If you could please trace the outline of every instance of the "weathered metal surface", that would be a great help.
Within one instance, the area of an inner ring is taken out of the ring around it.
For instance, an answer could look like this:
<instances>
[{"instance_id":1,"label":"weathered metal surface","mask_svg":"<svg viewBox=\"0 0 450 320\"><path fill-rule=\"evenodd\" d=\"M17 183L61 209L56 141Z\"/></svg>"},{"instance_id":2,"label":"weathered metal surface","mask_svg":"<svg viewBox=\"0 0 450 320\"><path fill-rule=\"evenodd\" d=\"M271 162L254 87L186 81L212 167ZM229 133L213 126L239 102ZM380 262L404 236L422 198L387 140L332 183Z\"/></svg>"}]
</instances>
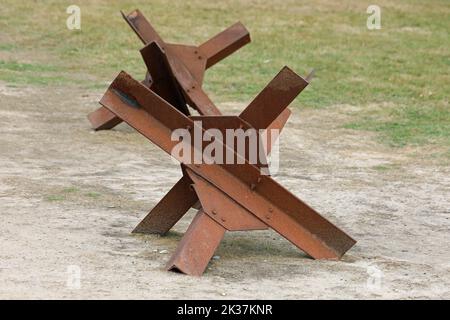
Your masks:
<instances>
[{"instance_id":1,"label":"weathered metal surface","mask_svg":"<svg viewBox=\"0 0 450 320\"><path fill-rule=\"evenodd\" d=\"M256 129L266 129L287 107L308 84L308 82L299 76L287 67L284 67L275 77L257 96L239 116L242 119L248 122Z\"/></svg>"},{"instance_id":2,"label":"weathered metal surface","mask_svg":"<svg viewBox=\"0 0 450 320\"><path fill-rule=\"evenodd\" d=\"M161 97L169 103L174 106L184 114L189 115L190 113L187 107L185 100L170 66L169 62L165 54L155 41L149 44L140 51L147 68L148 72L152 80L152 84L150 88Z\"/></svg>"},{"instance_id":3,"label":"weathered metal surface","mask_svg":"<svg viewBox=\"0 0 450 320\"><path fill-rule=\"evenodd\" d=\"M193 187L200 198L203 210L206 213L213 219L229 231L261 230L268 229L267 225L262 221L257 218L227 195L212 185L189 169L186 169L187 173L194 183Z\"/></svg>"},{"instance_id":4,"label":"weathered metal surface","mask_svg":"<svg viewBox=\"0 0 450 320\"><path fill-rule=\"evenodd\" d=\"M193 183L190 178L184 175L139 224L133 231L133 233L144 233L148 234L155 233L163 235L169 231L184 215L188 210L198 202L198 198L191 185Z\"/></svg>"},{"instance_id":5,"label":"weathered metal surface","mask_svg":"<svg viewBox=\"0 0 450 320\"><path fill-rule=\"evenodd\" d=\"M243 46L251 41L249 33L245 27L242 23L239 22L225 30L199 46L199 52L205 56L207 61L206 68L208 68L220 61L239 49Z\"/></svg>"},{"instance_id":6,"label":"weathered metal surface","mask_svg":"<svg viewBox=\"0 0 450 320\"><path fill-rule=\"evenodd\" d=\"M206 59L204 59L199 51L198 47L190 45L174 44L165 44L165 50L170 54L175 56L186 66L190 73L197 82L201 85L203 82L204 75L206 68Z\"/></svg>"},{"instance_id":7,"label":"weathered metal surface","mask_svg":"<svg viewBox=\"0 0 450 320\"><path fill-rule=\"evenodd\" d=\"M314 258L319 259L338 259L355 244L354 240L276 182L268 176L263 176L256 166L249 164L244 158L244 165L209 165L205 164L191 165L192 161L185 164L186 170L190 174L191 178L195 175L202 179L202 186L193 188L198 192L203 188L216 188L216 194L224 195L230 199L256 220L260 220ZM194 121L181 113L153 92L126 74L122 72L112 84L101 100L101 104L109 109L169 154L177 142L171 141L170 134L174 129L191 127L195 125ZM172 265L176 265L179 270L193 275L206 264L202 259L213 254L209 251L195 262L202 261L201 267L195 267L193 271L186 271L186 266L178 268L183 261L189 260L197 249L191 249L196 240L185 241L185 246L177 250ZM286 98L282 97L287 91L280 90L276 87L263 94L272 102L281 101L281 107L287 102ZM270 126L286 109L286 105L277 113L272 114L272 121L266 125ZM293 76L290 70L285 69L280 76L284 79L289 79ZM265 119L248 117L261 126L266 124ZM191 232L186 238L196 238L195 232ZM260 103L261 108L267 108L266 104ZM212 209L208 207L208 211L212 214ZM221 222L210 218L216 223ZM205 199L203 194L199 199ZM249 114L248 110L242 114ZM250 109L256 108L250 105Z\"/></svg>"},{"instance_id":8,"label":"weathered metal surface","mask_svg":"<svg viewBox=\"0 0 450 320\"><path fill-rule=\"evenodd\" d=\"M272 142L276 142L287 121L291 114L291 113L290 109L286 108L267 128L265 132L266 134L266 142L267 140L266 152L265 154L269 155L271 152L272 146L273 148ZM272 134L279 135L272 138Z\"/></svg>"},{"instance_id":9,"label":"weathered metal surface","mask_svg":"<svg viewBox=\"0 0 450 320\"><path fill-rule=\"evenodd\" d=\"M95 130L106 130L114 128L116 126L122 122L123 121L105 107L101 107L95 111L88 114L88 118L92 126Z\"/></svg>"},{"instance_id":10,"label":"weathered metal surface","mask_svg":"<svg viewBox=\"0 0 450 320\"><path fill-rule=\"evenodd\" d=\"M218 116L189 116L194 121L202 121L202 125L205 130L212 128L220 130L225 135L226 129L234 129L241 128L245 130L253 127L244 120L238 117L230 116ZM287 108L278 115L278 116L267 128L266 149L257 160L256 167L261 168L267 166L267 160L263 160L266 155L270 154L272 143L279 137L271 138L272 129L277 129L280 133L292 112ZM158 233L163 234L169 230L161 231L158 221L150 220L152 211L150 214L146 216L134 231L140 233ZM184 190L177 188L173 188L168 192L172 193L170 199L184 201L185 197L190 196L192 202L198 197L189 193L186 195ZM245 154L240 156L245 157L248 161L249 149L248 144L247 143L244 150ZM165 197L154 208L165 208ZM179 220L189 208L185 208L183 212L178 216ZM200 209L202 207L198 202L197 205L191 206L196 209ZM258 109L252 107L253 112L258 112ZM172 226L178 221L173 221ZM291 99L296 98L292 94ZM261 147L260 142L257 147ZM163 212L162 211L158 209L157 212ZM251 112L248 112L250 117Z\"/></svg>"},{"instance_id":11,"label":"weathered metal surface","mask_svg":"<svg viewBox=\"0 0 450 320\"><path fill-rule=\"evenodd\" d=\"M225 233L226 229L201 210L199 210L180 242L175 252L170 259L166 267L167 270L179 272L190 275L197 276L201 276L205 270L216 249L219 245Z\"/></svg>"},{"instance_id":12,"label":"weathered metal surface","mask_svg":"<svg viewBox=\"0 0 450 320\"><path fill-rule=\"evenodd\" d=\"M122 16L136 34L141 40L145 44L155 41L161 45L165 45L163 41L159 35L150 23L141 12L141 11L137 9L126 15L122 10L121 12Z\"/></svg>"}]
</instances>

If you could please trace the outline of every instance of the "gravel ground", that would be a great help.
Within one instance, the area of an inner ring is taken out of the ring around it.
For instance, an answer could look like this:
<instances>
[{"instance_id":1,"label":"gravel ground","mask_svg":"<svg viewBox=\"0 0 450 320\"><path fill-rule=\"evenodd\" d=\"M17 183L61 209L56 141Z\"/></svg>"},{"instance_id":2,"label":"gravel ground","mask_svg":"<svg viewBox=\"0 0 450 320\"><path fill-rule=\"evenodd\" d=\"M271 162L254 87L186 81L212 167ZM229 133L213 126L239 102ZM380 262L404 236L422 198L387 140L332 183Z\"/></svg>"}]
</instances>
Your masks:
<instances>
[{"instance_id":1,"label":"gravel ground","mask_svg":"<svg viewBox=\"0 0 450 320\"><path fill-rule=\"evenodd\" d=\"M374 136L365 132L342 129L342 124L360 109L356 106L333 106L320 110L304 110L296 108L281 138L280 158L281 165L275 179L359 241L340 261L313 261L273 231L227 233L203 277L191 277L164 271L164 266L195 213L192 209L166 237L131 235L131 230L181 176L179 166L160 150L124 124L114 130L94 133L90 128L85 115L95 108L102 92L62 88L11 88L0 83L0 243L0 298L92 298L213 299L386 298L450 298L450 166L423 159L409 149L391 149L378 143ZM236 114L244 105L229 103L219 106L227 114ZM76 271L81 271L80 289L71 280ZM419 152L428 152L424 146Z\"/></svg>"}]
</instances>

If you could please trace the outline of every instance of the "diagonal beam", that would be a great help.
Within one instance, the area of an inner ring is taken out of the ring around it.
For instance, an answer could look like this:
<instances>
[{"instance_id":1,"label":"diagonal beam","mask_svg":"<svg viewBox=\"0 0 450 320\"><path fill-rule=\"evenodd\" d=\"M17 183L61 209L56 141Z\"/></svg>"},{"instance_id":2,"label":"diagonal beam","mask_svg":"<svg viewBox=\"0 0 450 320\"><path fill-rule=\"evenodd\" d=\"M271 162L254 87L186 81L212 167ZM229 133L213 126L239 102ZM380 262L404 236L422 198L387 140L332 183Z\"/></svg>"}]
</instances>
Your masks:
<instances>
[{"instance_id":1,"label":"diagonal beam","mask_svg":"<svg viewBox=\"0 0 450 320\"><path fill-rule=\"evenodd\" d=\"M195 276L201 276L205 270L216 249L219 245L225 233L226 229L212 219L200 209L188 228L177 248L167 265L167 269L170 271L176 271Z\"/></svg>"},{"instance_id":2,"label":"diagonal beam","mask_svg":"<svg viewBox=\"0 0 450 320\"><path fill-rule=\"evenodd\" d=\"M88 114L87 118L91 124L91 126L95 131L106 130L112 129L118 125L123 122L122 120L109 110L102 106L94 111ZM142 82L145 86L150 87L152 83L148 72L146 78Z\"/></svg>"},{"instance_id":3,"label":"diagonal beam","mask_svg":"<svg viewBox=\"0 0 450 320\"><path fill-rule=\"evenodd\" d=\"M133 233L141 233L150 234L154 233L163 235L169 231L199 199L191 186L192 182L188 176L184 175L139 224L133 231Z\"/></svg>"},{"instance_id":4,"label":"diagonal beam","mask_svg":"<svg viewBox=\"0 0 450 320\"><path fill-rule=\"evenodd\" d=\"M249 123L236 116L223 116L215 115L213 116L190 116L190 119L197 122L201 122L202 128L205 130L212 129L216 129L220 131L222 135L222 140L224 148L223 155L227 154L226 153L224 140L227 136L227 131L225 130L232 129L237 130L241 129L248 134L247 139L244 140L243 150L237 150L238 154L252 164L258 167L266 167L267 165L266 155L262 139L258 131L254 130ZM256 141L257 150L252 150L251 145L252 141ZM229 159L224 157L224 161L230 161ZM214 137L216 140L218 137ZM254 159L251 159L253 155ZM235 138L235 143L237 142ZM254 152L257 154L252 154Z\"/></svg>"},{"instance_id":5,"label":"diagonal beam","mask_svg":"<svg viewBox=\"0 0 450 320\"><path fill-rule=\"evenodd\" d=\"M206 68L208 68L230 55L251 41L249 32L242 23L238 22L215 36L199 46L199 50L206 56L207 61Z\"/></svg>"},{"instance_id":6,"label":"diagonal beam","mask_svg":"<svg viewBox=\"0 0 450 320\"><path fill-rule=\"evenodd\" d=\"M122 10L121 12L122 16L129 25L144 44L147 44L154 41L158 42L159 46L164 46L164 42L157 32L146 18L141 12L141 11L137 9L126 15Z\"/></svg>"},{"instance_id":7,"label":"diagonal beam","mask_svg":"<svg viewBox=\"0 0 450 320\"><path fill-rule=\"evenodd\" d=\"M123 121L119 118L113 113L106 108L105 107L101 107L96 110L88 114L88 118L90 122L93 129L97 131L100 130L106 130L114 128L116 126L122 122Z\"/></svg>"},{"instance_id":8,"label":"diagonal beam","mask_svg":"<svg viewBox=\"0 0 450 320\"><path fill-rule=\"evenodd\" d=\"M257 96L239 116L241 118L251 124L256 129L266 129L288 106L309 83L304 79L287 67L284 67L262 91Z\"/></svg>"},{"instance_id":9,"label":"diagonal beam","mask_svg":"<svg viewBox=\"0 0 450 320\"><path fill-rule=\"evenodd\" d=\"M173 187L169 192L171 201L166 201L167 194L141 222L133 232L144 233L155 233L165 234L179 220L172 219L172 217L179 217L178 219L182 218L189 208L186 206L179 206L176 204L179 198L184 203L186 197L190 196L190 203L195 203L192 207L200 209L201 205L196 207L195 202L197 195L187 192L187 189ZM272 147L271 143L274 139L270 136L273 128L281 132L291 113L289 109L285 109L271 124L268 128L268 134L267 141L268 141L266 154L269 155ZM156 229L160 231L155 231L154 226L158 226L160 222L153 222L149 220L152 215L152 212L158 207L162 209L157 209L158 214L162 216L158 219L164 219L164 211L170 212L169 217L166 219L172 220L171 226L164 230ZM205 128L211 128L214 126L205 123L205 116L200 117L192 116L190 118L194 120L202 119L203 124L207 124ZM225 121L218 123L217 127L227 123L229 129L236 125L234 118L232 123ZM183 176L176 184L182 183L181 180L185 178ZM225 117L225 119L231 119L231 117Z\"/></svg>"},{"instance_id":10,"label":"diagonal beam","mask_svg":"<svg viewBox=\"0 0 450 320\"><path fill-rule=\"evenodd\" d=\"M242 165L226 165L186 164L186 167L214 185L281 235L315 259L338 259L355 244L354 240L268 176L262 176L258 168L246 163ZM142 134L169 154L177 142L170 140L171 133L174 129L192 127L195 123L166 102L147 88L122 71L115 80L102 98L100 103L109 109ZM178 155L174 155L180 161L184 161Z\"/></svg>"},{"instance_id":11,"label":"diagonal beam","mask_svg":"<svg viewBox=\"0 0 450 320\"><path fill-rule=\"evenodd\" d=\"M267 135L266 140L267 138L267 144L266 155L270 155L272 148L273 147L272 142L276 142L277 139L284 127L291 113L291 111L287 108L266 128ZM278 130L278 136L274 138L271 135Z\"/></svg>"}]
</instances>

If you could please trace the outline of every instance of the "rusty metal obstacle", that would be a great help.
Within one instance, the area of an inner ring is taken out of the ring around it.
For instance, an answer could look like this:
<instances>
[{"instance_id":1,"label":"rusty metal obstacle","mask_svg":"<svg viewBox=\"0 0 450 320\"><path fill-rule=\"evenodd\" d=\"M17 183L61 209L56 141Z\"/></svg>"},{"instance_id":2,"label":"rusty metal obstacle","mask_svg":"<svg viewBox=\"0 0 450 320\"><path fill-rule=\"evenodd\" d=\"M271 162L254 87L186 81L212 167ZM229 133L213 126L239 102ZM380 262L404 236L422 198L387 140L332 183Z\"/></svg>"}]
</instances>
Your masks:
<instances>
[{"instance_id":1,"label":"rusty metal obstacle","mask_svg":"<svg viewBox=\"0 0 450 320\"><path fill-rule=\"evenodd\" d=\"M287 67L283 68L242 112L239 116L222 116L219 110L201 89L201 82L205 69L231 53L250 40L248 33L239 23L198 47L166 45L139 11L135 11L125 18L146 44L141 53L146 64L148 73L145 81L139 82L123 71L114 80L100 101L102 107L88 117L95 130L108 129L124 121L166 152L176 158L181 163L182 177L132 232L165 234L179 221L190 208L198 209L197 213L167 265L167 269L191 275L199 275L203 273L226 231L264 230L270 228L315 259L338 259L356 243L353 239L283 187L260 169L263 164L249 162L248 153L233 149L223 141L217 141L223 149L230 152L242 161L235 164L199 163L195 161L193 154L187 159L171 152L178 142L171 139L171 133L175 130L182 128L192 131L198 130L203 133L213 128L223 132L228 129L254 129L259 130L282 129L290 114L288 106L309 83L309 78L302 78ZM191 115L186 105L196 109L200 115ZM190 140L190 146L193 150L200 147ZM270 153L271 143L266 146L266 154ZM206 59L200 66L197 60ZM206 142L202 142L201 148L205 147ZM200 54L201 58L191 58Z\"/></svg>"}]
</instances>

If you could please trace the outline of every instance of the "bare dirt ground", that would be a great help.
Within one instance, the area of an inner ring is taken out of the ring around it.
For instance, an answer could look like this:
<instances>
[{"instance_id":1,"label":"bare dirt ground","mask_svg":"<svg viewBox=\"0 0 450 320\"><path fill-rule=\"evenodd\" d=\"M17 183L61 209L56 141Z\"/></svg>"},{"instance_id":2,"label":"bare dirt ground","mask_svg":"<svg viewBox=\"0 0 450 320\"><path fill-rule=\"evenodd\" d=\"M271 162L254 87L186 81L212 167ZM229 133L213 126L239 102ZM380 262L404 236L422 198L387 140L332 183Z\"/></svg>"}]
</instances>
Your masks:
<instances>
[{"instance_id":1,"label":"bare dirt ground","mask_svg":"<svg viewBox=\"0 0 450 320\"><path fill-rule=\"evenodd\" d=\"M93 133L85 116L96 107L102 92L47 88L13 89L0 83L0 298L109 298L198 299L270 298L279 299L325 298L450 298L450 167L410 156L408 150L390 149L377 143L373 134L342 129L342 124L359 109L354 106L336 106L323 110L295 110L281 138L281 168L275 178L285 186L359 241L340 261L314 261L272 231L228 233L203 277L199 278L166 272L164 266L193 216L193 210L165 237L131 235L131 230L180 176L179 166L171 162L169 157L126 125L119 126L116 130ZM81 289L67 287L67 267L74 264L81 268ZM220 107L228 114L236 113L244 106L224 104Z\"/></svg>"}]
</instances>

